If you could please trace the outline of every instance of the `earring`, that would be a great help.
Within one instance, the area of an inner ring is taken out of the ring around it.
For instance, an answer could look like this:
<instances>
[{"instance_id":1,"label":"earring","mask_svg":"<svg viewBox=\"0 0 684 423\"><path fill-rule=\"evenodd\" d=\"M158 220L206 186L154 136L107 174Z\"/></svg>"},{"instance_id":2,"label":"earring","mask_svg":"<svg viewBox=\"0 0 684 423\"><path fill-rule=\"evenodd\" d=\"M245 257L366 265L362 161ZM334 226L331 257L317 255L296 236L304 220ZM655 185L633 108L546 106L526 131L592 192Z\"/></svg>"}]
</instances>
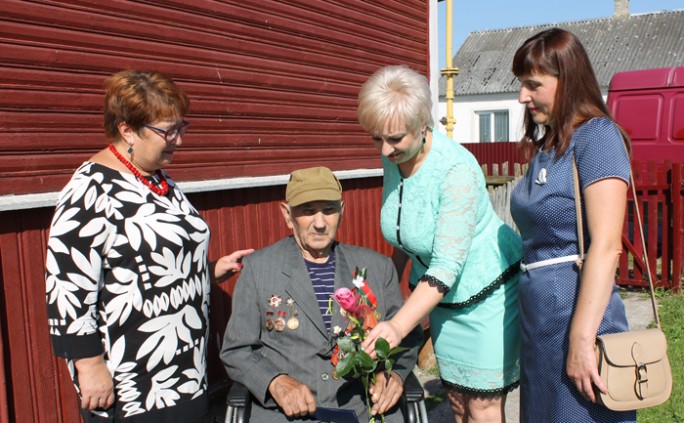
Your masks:
<instances>
[{"instance_id":1,"label":"earring","mask_svg":"<svg viewBox=\"0 0 684 423\"><path fill-rule=\"evenodd\" d=\"M129 146L127 150L127 152L129 155L132 154L133 150L132 144L129 144Z\"/></svg>"},{"instance_id":2,"label":"earring","mask_svg":"<svg viewBox=\"0 0 684 423\"><path fill-rule=\"evenodd\" d=\"M422 144L425 145L426 143L426 138L424 135L422 139Z\"/></svg>"}]
</instances>

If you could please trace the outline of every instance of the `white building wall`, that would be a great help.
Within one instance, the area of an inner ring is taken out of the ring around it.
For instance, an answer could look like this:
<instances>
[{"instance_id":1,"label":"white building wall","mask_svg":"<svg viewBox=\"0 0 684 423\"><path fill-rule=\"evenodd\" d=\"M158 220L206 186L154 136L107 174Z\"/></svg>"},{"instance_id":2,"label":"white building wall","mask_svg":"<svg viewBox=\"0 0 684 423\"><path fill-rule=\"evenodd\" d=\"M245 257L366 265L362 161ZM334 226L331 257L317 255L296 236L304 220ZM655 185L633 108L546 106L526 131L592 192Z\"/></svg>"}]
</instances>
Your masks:
<instances>
[{"instance_id":1,"label":"white building wall","mask_svg":"<svg viewBox=\"0 0 684 423\"><path fill-rule=\"evenodd\" d=\"M452 138L460 143L479 142L479 119L478 112L487 111L504 110L508 110L509 114L509 141L516 141L520 139L522 134L522 125L524 108L517 100L517 93L503 93L497 94L458 96L454 101L453 113L456 121L453 132ZM439 101L439 118L446 116L446 101ZM446 127L440 123L435 124L440 132L446 133Z\"/></svg>"},{"instance_id":2,"label":"white building wall","mask_svg":"<svg viewBox=\"0 0 684 423\"><path fill-rule=\"evenodd\" d=\"M458 96L454 101L454 117L456 121L451 138L461 143L479 142L479 119L478 112L501 110L509 110L509 141L517 141L522 138L523 132L524 106L517 102L518 93L510 93L493 94L481 95L470 95ZM446 134L446 127L438 121L446 115L446 101L440 101L436 126L439 131ZM607 94L605 88L602 92L605 102Z\"/></svg>"}]
</instances>

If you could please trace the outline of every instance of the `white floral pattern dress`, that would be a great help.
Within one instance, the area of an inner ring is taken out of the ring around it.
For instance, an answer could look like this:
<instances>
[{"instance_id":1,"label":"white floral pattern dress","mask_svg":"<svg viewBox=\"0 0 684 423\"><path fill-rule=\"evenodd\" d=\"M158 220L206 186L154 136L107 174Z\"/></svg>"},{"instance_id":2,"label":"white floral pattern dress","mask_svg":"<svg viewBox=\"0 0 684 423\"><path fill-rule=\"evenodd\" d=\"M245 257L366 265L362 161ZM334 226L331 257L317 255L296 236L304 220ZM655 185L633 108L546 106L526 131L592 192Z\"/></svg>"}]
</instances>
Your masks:
<instances>
[{"instance_id":1,"label":"white floral pattern dress","mask_svg":"<svg viewBox=\"0 0 684 423\"><path fill-rule=\"evenodd\" d=\"M208 226L178 187L169 178L169 193L165 196L154 194L133 175L119 172L99 164L85 162L75 173L60 195L51 226L47 252L46 295L50 331L55 355L66 358L76 384L73 359L103 354L113 376L116 399L114 408L93 412L97 417L117 421L191 421L206 412L207 392L205 349L207 339L210 283L207 255L210 232Z\"/></svg>"}]
</instances>

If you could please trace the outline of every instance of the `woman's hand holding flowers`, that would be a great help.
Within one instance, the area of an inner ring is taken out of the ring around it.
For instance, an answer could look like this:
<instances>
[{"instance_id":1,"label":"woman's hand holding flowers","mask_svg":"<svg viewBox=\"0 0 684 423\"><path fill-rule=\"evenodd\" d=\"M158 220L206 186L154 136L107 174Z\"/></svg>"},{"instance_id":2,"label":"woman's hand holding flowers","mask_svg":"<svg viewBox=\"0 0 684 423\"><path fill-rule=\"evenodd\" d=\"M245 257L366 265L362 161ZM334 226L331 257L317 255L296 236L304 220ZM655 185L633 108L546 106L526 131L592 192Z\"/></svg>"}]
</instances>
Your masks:
<instances>
[{"instance_id":1,"label":"woman's hand holding flowers","mask_svg":"<svg viewBox=\"0 0 684 423\"><path fill-rule=\"evenodd\" d=\"M391 356L407 349L402 347L392 348L389 343L378 334L372 341L373 356L368 355L362 346L371 343L367 339L369 332L378 325L379 314L377 310L377 298L368 285L366 279L366 269L357 268L353 280L354 288L338 288L331 297L328 313L332 313L332 300L340 307L340 311L347 321L347 326L342 335L338 335L337 342L331 361L337 377L361 378L366 394L366 403L370 418L369 423L384 422L384 413L395 405L403 392L403 382L398 374L392 371L394 360ZM395 347L403 338L395 336ZM381 418L375 419L376 414Z\"/></svg>"},{"instance_id":2,"label":"woman's hand holding flowers","mask_svg":"<svg viewBox=\"0 0 684 423\"><path fill-rule=\"evenodd\" d=\"M384 338L389 344L392 349L398 346L401 342L405 335L396 323L391 320L388 321L380 322L370 331L361 345L364 351L374 359L377 357L375 350L375 343L378 338Z\"/></svg>"}]
</instances>

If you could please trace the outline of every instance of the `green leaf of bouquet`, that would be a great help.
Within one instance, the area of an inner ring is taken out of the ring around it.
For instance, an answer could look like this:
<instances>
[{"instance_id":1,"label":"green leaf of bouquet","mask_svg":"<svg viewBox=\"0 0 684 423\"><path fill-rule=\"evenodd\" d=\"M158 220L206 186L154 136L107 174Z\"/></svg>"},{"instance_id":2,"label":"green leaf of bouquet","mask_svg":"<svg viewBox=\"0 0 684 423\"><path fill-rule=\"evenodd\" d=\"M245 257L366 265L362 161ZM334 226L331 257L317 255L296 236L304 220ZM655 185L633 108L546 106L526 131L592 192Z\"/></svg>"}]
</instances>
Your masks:
<instances>
[{"instance_id":1,"label":"green leaf of bouquet","mask_svg":"<svg viewBox=\"0 0 684 423\"><path fill-rule=\"evenodd\" d=\"M349 355L340 359L335 369L336 372L339 377L343 377L347 375L347 374L354 369L355 364L354 355Z\"/></svg>"},{"instance_id":2,"label":"green leaf of bouquet","mask_svg":"<svg viewBox=\"0 0 684 423\"><path fill-rule=\"evenodd\" d=\"M355 351L355 346L353 341L350 337L346 336L344 337L338 338L337 343L340 349L343 353L351 353Z\"/></svg>"},{"instance_id":3,"label":"green leaf of bouquet","mask_svg":"<svg viewBox=\"0 0 684 423\"><path fill-rule=\"evenodd\" d=\"M385 359L384 365L387 375L390 375L393 367L394 360L388 359L386 361Z\"/></svg>"},{"instance_id":4,"label":"green leaf of bouquet","mask_svg":"<svg viewBox=\"0 0 684 423\"><path fill-rule=\"evenodd\" d=\"M395 347L390 351L388 355L391 356L395 354L400 352L409 350L409 348L403 347Z\"/></svg>"},{"instance_id":5,"label":"green leaf of bouquet","mask_svg":"<svg viewBox=\"0 0 684 423\"><path fill-rule=\"evenodd\" d=\"M379 358L384 359L385 359L389 356L390 352L390 345L386 339L380 337L376 340L375 345L375 350Z\"/></svg>"},{"instance_id":6,"label":"green leaf of bouquet","mask_svg":"<svg viewBox=\"0 0 684 423\"><path fill-rule=\"evenodd\" d=\"M376 365L377 365L375 361L365 352L361 351L356 354L356 361L364 371L369 372L375 369Z\"/></svg>"}]
</instances>

